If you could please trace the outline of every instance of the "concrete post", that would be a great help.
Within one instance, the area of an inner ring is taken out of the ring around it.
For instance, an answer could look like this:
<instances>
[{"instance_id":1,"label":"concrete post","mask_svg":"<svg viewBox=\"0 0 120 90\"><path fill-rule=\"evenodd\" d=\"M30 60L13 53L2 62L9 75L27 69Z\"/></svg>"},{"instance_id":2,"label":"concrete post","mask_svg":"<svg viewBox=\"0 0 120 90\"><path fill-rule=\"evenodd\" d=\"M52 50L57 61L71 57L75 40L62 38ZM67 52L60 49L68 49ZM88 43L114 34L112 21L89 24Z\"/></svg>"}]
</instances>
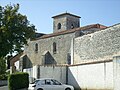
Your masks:
<instances>
[{"instance_id":1,"label":"concrete post","mask_svg":"<svg viewBox=\"0 0 120 90\"><path fill-rule=\"evenodd\" d=\"M120 56L117 56L113 57L113 79L114 87L113 85L114 90L120 90Z\"/></svg>"}]
</instances>

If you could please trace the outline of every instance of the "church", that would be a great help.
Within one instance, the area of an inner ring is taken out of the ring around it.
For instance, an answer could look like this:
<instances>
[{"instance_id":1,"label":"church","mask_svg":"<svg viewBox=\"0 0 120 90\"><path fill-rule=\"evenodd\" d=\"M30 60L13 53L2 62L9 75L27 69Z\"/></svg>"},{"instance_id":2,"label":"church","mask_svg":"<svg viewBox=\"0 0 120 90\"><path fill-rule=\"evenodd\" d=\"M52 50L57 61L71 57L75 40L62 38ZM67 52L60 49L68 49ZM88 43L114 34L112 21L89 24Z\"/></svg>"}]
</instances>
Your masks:
<instances>
[{"instance_id":1,"label":"church","mask_svg":"<svg viewBox=\"0 0 120 90\"><path fill-rule=\"evenodd\" d=\"M28 40L28 45L25 46L24 51L23 53L12 58L11 62L11 66L16 66L16 70L25 72L29 73L29 76L35 78L35 79L42 78L53 78L63 83L66 83L71 85L74 86L75 90L120 90L119 84L120 82L120 23L113 25L108 27L100 24L93 24L85 26L80 26L80 18L82 17L69 13L63 13L52 17L53 19L53 33L50 34L36 33L36 38L31 40Z\"/></svg>"},{"instance_id":2,"label":"church","mask_svg":"<svg viewBox=\"0 0 120 90\"><path fill-rule=\"evenodd\" d=\"M66 12L52 17L53 19L53 33L49 34L44 34L38 36L41 36L33 40L28 40L28 44L29 45L25 46L24 55L23 59L26 59L24 63L24 68L26 68L30 66L39 65L53 65L53 64L57 65L61 65L76 64L71 58L71 47L72 43L71 43L74 38L83 36L84 35L90 34L100 30L103 29L107 28L106 26L99 24L94 24L81 27L80 24L80 18L82 17L69 13Z\"/></svg>"}]
</instances>

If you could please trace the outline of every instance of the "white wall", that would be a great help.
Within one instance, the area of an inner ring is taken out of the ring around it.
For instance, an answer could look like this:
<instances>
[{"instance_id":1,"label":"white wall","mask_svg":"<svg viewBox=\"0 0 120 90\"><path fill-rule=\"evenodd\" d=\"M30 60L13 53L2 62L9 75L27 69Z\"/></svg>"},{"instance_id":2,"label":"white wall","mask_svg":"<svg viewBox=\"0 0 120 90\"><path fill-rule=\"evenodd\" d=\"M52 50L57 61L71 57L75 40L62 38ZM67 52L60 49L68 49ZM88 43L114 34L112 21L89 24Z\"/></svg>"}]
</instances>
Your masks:
<instances>
[{"instance_id":1,"label":"white wall","mask_svg":"<svg viewBox=\"0 0 120 90\"><path fill-rule=\"evenodd\" d=\"M33 78L33 68L26 68L28 69L24 69L23 72L27 72L31 78L32 76Z\"/></svg>"},{"instance_id":2,"label":"white wall","mask_svg":"<svg viewBox=\"0 0 120 90\"><path fill-rule=\"evenodd\" d=\"M42 78L53 78L63 83L66 83L66 74L67 76L66 72L66 68L68 67L64 66L33 66L33 68L25 69L24 68L24 72L30 73L29 74L29 76L35 78L35 79Z\"/></svg>"},{"instance_id":3,"label":"white wall","mask_svg":"<svg viewBox=\"0 0 120 90\"><path fill-rule=\"evenodd\" d=\"M116 56L113 58L113 62L114 68L113 67L114 73L114 90L120 90L120 56Z\"/></svg>"},{"instance_id":4,"label":"white wall","mask_svg":"<svg viewBox=\"0 0 120 90\"><path fill-rule=\"evenodd\" d=\"M16 61L15 64L16 70L20 71L19 70L20 65L19 61Z\"/></svg>"},{"instance_id":5,"label":"white wall","mask_svg":"<svg viewBox=\"0 0 120 90\"><path fill-rule=\"evenodd\" d=\"M68 72L68 84L70 84L79 89L79 88L84 89L96 89L94 90L99 89L112 89L113 87L113 63L111 62L108 62L104 63L90 64L84 65L74 66L70 66Z\"/></svg>"},{"instance_id":6,"label":"white wall","mask_svg":"<svg viewBox=\"0 0 120 90\"><path fill-rule=\"evenodd\" d=\"M40 77L41 78L53 78L63 83L66 83L66 66L40 66L40 75L39 73Z\"/></svg>"},{"instance_id":7,"label":"white wall","mask_svg":"<svg viewBox=\"0 0 120 90\"><path fill-rule=\"evenodd\" d=\"M31 74L33 78L53 78L63 83L67 83L67 78L68 80L68 84L72 85L77 89L79 90L80 88L83 89L94 89L92 90L101 89L106 90L108 89L113 90L113 80L114 82L113 75L113 63L112 61L110 62L95 63L93 64L91 63L83 65L69 66L68 67L66 66L34 66L33 69L25 70L24 71L28 72L30 76ZM37 68L39 67L39 69ZM31 73L32 71L32 74Z\"/></svg>"}]
</instances>

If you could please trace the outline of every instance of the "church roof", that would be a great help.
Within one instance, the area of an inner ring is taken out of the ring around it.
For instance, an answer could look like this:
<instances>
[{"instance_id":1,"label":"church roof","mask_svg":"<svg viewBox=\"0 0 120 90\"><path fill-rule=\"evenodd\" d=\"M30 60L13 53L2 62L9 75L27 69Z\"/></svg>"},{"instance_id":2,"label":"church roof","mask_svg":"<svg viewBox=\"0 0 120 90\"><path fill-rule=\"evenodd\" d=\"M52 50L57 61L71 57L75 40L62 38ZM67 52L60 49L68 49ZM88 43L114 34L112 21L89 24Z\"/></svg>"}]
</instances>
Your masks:
<instances>
[{"instance_id":1,"label":"church roof","mask_svg":"<svg viewBox=\"0 0 120 90\"><path fill-rule=\"evenodd\" d=\"M61 16L68 15L73 16L78 18L82 18L81 17L70 13L65 12L67 13L64 13L51 17L54 18Z\"/></svg>"},{"instance_id":2,"label":"church roof","mask_svg":"<svg viewBox=\"0 0 120 90\"><path fill-rule=\"evenodd\" d=\"M38 38L36 38L36 40L41 39L52 37L65 34L74 33L75 31L86 30L94 28L103 29L108 28L106 26L99 24L91 24L93 25L89 25L82 27L76 28L69 30L65 30L57 32L51 34L47 34L42 36Z\"/></svg>"}]
</instances>

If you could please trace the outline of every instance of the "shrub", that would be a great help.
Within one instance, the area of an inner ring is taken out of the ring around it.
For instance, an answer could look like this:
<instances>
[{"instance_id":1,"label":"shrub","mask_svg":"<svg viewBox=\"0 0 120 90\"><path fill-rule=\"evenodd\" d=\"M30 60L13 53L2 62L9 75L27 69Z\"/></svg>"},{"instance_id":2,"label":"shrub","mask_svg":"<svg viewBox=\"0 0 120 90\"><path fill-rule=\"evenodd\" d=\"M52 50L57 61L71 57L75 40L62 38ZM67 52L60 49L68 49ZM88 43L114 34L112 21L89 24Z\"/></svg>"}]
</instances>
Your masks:
<instances>
[{"instance_id":1,"label":"shrub","mask_svg":"<svg viewBox=\"0 0 120 90\"><path fill-rule=\"evenodd\" d=\"M7 80L8 76L7 74L4 74L0 75L0 80Z\"/></svg>"},{"instance_id":2,"label":"shrub","mask_svg":"<svg viewBox=\"0 0 120 90\"><path fill-rule=\"evenodd\" d=\"M9 90L14 90L18 89L27 88L29 87L29 77L28 73L26 73L20 72L22 73L18 73L10 74L8 78L8 84Z\"/></svg>"}]
</instances>

